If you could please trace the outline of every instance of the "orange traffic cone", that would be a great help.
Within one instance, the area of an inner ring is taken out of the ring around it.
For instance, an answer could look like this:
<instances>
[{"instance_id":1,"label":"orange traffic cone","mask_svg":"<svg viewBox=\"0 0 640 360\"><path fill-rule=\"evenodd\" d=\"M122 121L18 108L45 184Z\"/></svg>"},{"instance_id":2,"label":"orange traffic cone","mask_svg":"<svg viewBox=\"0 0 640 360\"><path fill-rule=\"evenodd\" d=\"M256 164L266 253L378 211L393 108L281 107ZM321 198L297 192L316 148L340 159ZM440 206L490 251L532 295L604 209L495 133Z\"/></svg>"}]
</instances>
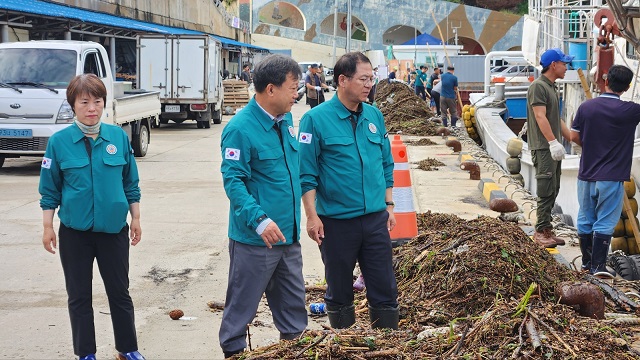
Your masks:
<instances>
[{"instance_id":1,"label":"orange traffic cone","mask_svg":"<svg viewBox=\"0 0 640 360\"><path fill-rule=\"evenodd\" d=\"M400 135L394 135L391 145L391 150L394 160L394 169L393 176L394 180L393 195L393 200L395 204L394 213L396 220L396 227L390 232L391 240L401 243L410 240L418 234L416 213L413 204L413 195L406 146L400 138Z\"/></svg>"}]
</instances>

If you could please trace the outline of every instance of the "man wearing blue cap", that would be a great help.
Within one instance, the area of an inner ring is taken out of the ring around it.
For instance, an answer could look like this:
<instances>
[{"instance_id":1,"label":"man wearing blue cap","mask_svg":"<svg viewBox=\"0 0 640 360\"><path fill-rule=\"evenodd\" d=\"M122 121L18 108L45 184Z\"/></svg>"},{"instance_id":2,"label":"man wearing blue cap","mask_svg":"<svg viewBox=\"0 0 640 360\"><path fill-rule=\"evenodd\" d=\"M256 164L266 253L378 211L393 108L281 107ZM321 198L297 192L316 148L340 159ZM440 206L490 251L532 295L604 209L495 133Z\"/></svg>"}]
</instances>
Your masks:
<instances>
[{"instance_id":1,"label":"man wearing blue cap","mask_svg":"<svg viewBox=\"0 0 640 360\"><path fill-rule=\"evenodd\" d=\"M536 172L537 188L537 222L535 228L534 241L544 247L554 247L565 244L564 240L553 235L551 220L551 212L560 189L561 161L564 157L565 151L563 146L558 140L561 136L570 141L570 132L565 123L560 119L559 94L554 84L555 80L564 78L568 65L575 57L564 54L559 48L553 48L545 51L541 56L542 75L531 84L527 92L527 142L532 155L532 159Z\"/></svg>"}]
</instances>

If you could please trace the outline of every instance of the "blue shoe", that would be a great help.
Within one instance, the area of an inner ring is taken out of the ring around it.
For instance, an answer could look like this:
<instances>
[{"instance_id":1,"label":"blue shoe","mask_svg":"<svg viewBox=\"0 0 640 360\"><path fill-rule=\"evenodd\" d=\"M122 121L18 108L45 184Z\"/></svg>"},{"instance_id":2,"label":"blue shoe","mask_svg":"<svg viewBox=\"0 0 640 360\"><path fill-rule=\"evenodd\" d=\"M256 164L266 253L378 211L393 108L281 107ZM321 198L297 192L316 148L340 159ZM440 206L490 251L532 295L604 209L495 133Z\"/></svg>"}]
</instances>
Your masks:
<instances>
[{"instance_id":1,"label":"blue shoe","mask_svg":"<svg viewBox=\"0 0 640 360\"><path fill-rule=\"evenodd\" d=\"M137 351L133 351L135 352L122 353L118 353L118 358L121 360L145 360L145 358Z\"/></svg>"},{"instance_id":2,"label":"blue shoe","mask_svg":"<svg viewBox=\"0 0 640 360\"><path fill-rule=\"evenodd\" d=\"M96 358L95 354L90 354L85 356L79 357L79 360L96 360Z\"/></svg>"}]
</instances>

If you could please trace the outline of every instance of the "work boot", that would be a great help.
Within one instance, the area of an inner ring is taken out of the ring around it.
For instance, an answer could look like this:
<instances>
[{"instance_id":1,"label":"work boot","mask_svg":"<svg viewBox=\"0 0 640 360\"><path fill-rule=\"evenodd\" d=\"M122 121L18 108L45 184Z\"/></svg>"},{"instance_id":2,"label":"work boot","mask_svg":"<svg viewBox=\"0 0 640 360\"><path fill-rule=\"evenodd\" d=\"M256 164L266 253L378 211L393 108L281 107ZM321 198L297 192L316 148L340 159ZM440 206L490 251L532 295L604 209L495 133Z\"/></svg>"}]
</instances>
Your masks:
<instances>
[{"instance_id":1,"label":"work boot","mask_svg":"<svg viewBox=\"0 0 640 360\"><path fill-rule=\"evenodd\" d=\"M552 229L548 228L546 229L543 230L543 231L547 237L553 239L556 243L556 245L563 246L565 245L565 241L562 238L555 236Z\"/></svg>"},{"instance_id":2,"label":"work boot","mask_svg":"<svg viewBox=\"0 0 640 360\"><path fill-rule=\"evenodd\" d=\"M534 242L535 242L545 248L555 248L557 245L556 241L548 236L548 233L536 231L535 230L533 238Z\"/></svg>"},{"instance_id":3,"label":"work boot","mask_svg":"<svg viewBox=\"0 0 640 360\"><path fill-rule=\"evenodd\" d=\"M327 313L331 327L335 329L340 329L347 328L351 326L355 323L355 307L353 304L348 306L336 307L328 305L326 306L327 310Z\"/></svg>"},{"instance_id":4,"label":"work boot","mask_svg":"<svg viewBox=\"0 0 640 360\"><path fill-rule=\"evenodd\" d=\"M610 274L607 270L606 265L607 256L609 251L609 247L611 240L611 235L601 234L594 232L593 237L592 253L591 260L590 273L594 275L601 272L606 272Z\"/></svg>"},{"instance_id":5,"label":"work boot","mask_svg":"<svg viewBox=\"0 0 640 360\"><path fill-rule=\"evenodd\" d=\"M372 328L387 328L397 330L399 321L399 311L398 307L394 307L376 308L369 306L369 313L371 325Z\"/></svg>"},{"instance_id":6,"label":"work boot","mask_svg":"<svg viewBox=\"0 0 640 360\"><path fill-rule=\"evenodd\" d=\"M121 352L118 353L117 358L119 360L145 360L145 359L138 351L134 351L134 352L121 353Z\"/></svg>"},{"instance_id":7,"label":"work boot","mask_svg":"<svg viewBox=\"0 0 640 360\"><path fill-rule=\"evenodd\" d=\"M229 351L223 351L225 359L230 358L233 356L241 353L244 352L244 349L239 349L241 350Z\"/></svg>"},{"instance_id":8,"label":"work boot","mask_svg":"<svg viewBox=\"0 0 640 360\"><path fill-rule=\"evenodd\" d=\"M302 333L303 332L298 332L296 333L280 333L280 340L292 340L298 338Z\"/></svg>"},{"instance_id":9,"label":"work boot","mask_svg":"<svg viewBox=\"0 0 640 360\"><path fill-rule=\"evenodd\" d=\"M591 266L592 249L593 241L593 234L578 234L581 252L582 254L582 262L581 271L589 271Z\"/></svg>"}]
</instances>

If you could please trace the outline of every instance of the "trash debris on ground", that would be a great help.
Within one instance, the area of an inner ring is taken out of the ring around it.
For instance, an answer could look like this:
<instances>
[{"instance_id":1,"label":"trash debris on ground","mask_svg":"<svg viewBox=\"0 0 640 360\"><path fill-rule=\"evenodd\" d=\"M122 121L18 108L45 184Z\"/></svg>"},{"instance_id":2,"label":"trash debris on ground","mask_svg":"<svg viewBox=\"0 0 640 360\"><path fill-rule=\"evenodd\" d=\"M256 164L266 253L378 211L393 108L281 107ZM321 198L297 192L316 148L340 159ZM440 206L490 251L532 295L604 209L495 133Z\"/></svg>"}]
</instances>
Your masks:
<instances>
[{"instance_id":1,"label":"trash debris on ground","mask_svg":"<svg viewBox=\"0 0 640 360\"><path fill-rule=\"evenodd\" d=\"M428 138L422 138L422 139L412 141L412 140L408 141L404 141L407 146L423 146L438 145L438 143L437 143L432 140Z\"/></svg>"},{"instance_id":2,"label":"trash debris on ground","mask_svg":"<svg viewBox=\"0 0 640 360\"><path fill-rule=\"evenodd\" d=\"M390 82L386 79L379 82L376 89L376 104L384 116L386 126L389 133L394 134L400 131L406 135L430 136L436 135L435 131L439 125L429 120L434 114L430 109L428 103L415 94L414 90L406 84L399 82Z\"/></svg>"},{"instance_id":3,"label":"trash debris on ground","mask_svg":"<svg viewBox=\"0 0 640 360\"><path fill-rule=\"evenodd\" d=\"M355 293L357 321L351 329L335 330L323 324L324 330L307 330L296 340L284 341L244 353L235 359L251 359L423 359L427 358L462 359L544 358L553 359L582 358L640 359L640 341L633 335L639 331L637 316L619 313L624 309L637 311L639 305L599 280L570 270L559 263L544 249L535 244L516 224L485 216L468 221L454 215L427 212L418 216L419 235L404 245L394 249L394 267L398 284L401 323L397 331L371 329L368 320L366 291ZM596 284L606 295L605 321L580 316L575 306L559 304L556 287L580 282Z\"/></svg>"},{"instance_id":4,"label":"trash debris on ground","mask_svg":"<svg viewBox=\"0 0 640 360\"><path fill-rule=\"evenodd\" d=\"M425 171L429 171L438 170L438 167L445 166L445 163L442 162L434 158L427 158L415 163L416 164L418 165L418 169L424 170Z\"/></svg>"}]
</instances>

